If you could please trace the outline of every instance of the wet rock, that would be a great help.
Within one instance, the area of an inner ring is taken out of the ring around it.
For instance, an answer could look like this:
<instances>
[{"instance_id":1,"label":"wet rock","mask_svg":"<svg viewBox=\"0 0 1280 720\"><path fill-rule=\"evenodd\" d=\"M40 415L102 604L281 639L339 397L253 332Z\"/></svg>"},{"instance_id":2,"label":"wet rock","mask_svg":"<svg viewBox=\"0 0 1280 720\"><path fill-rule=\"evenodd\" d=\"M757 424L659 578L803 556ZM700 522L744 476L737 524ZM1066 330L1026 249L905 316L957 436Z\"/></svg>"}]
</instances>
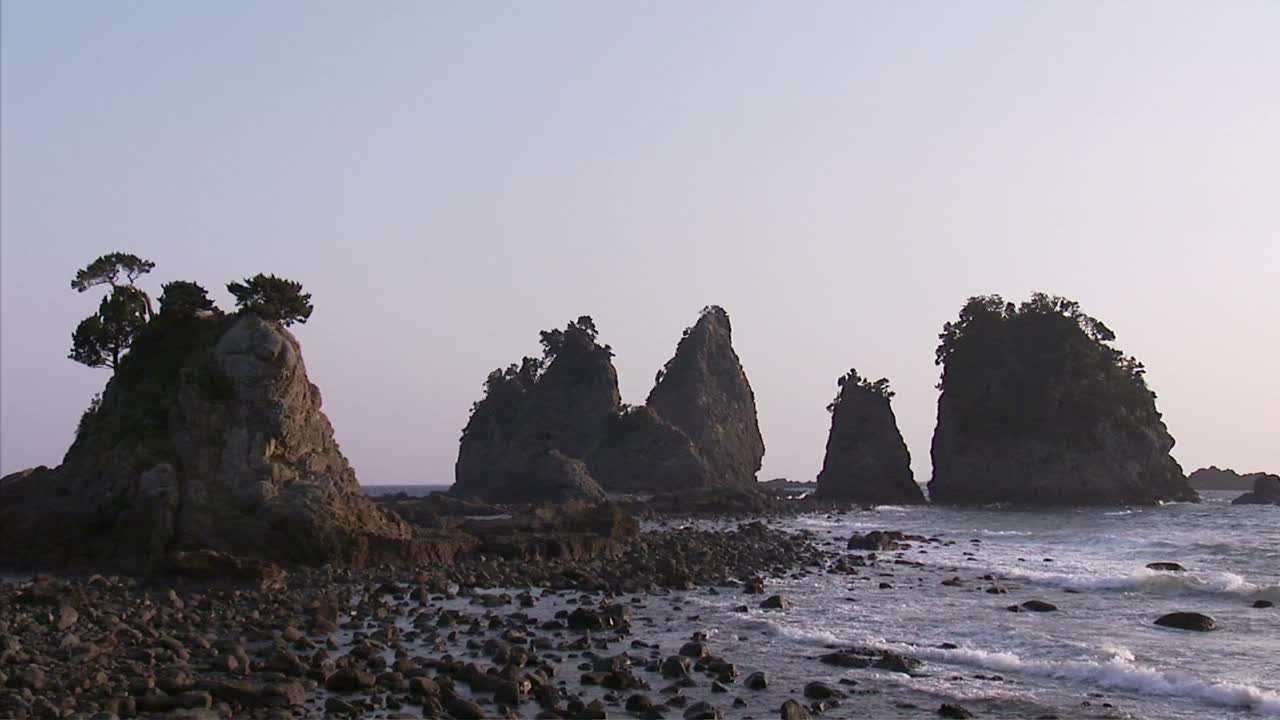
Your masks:
<instances>
[{"instance_id":1,"label":"wet rock","mask_svg":"<svg viewBox=\"0 0 1280 720\"><path fill-rule=\"evenodd\" d=\"M870 648L853 647L840 650L836 652L826 654L820 657L821 663L848 668L873 668L909 674L919 668L921 664L918 660L889 651Z\"/></svg>"},{"instance_id":2,"label":"wet rock","mask_svg":"<svg viewBox=\"0 0 1280 720\"><path fill-rule=\"evenodd\" d=\"M339 669L325 678L325 688L333 692L344 693L352 693L373 688L376 684L376 679L370 672L348 667Z\"/></svg>"},{"instance_id":3,"label":"wet rock","mask_svg":"<svg viewBox=\"0 0 1280 720\"><path fill-rule=\"evenodd\" d=\"M760 603L761 609L776 610L788 610L792 604L781 595L773 595Z\"/></svg>"},{"instance_id":4,"label":"wet rock","mask_svg":"<svg viewBox=\"0 0 1280 720\"><path fill-rule=\"evenodd\" d=\"M846 693L835 688L823 682L817 681L807 683L804 687L804 697L816 700L841 699L847 697Z\"/></svg>"},{"instance_id":5,"label":"wet rock","mask_svg":"<svg viewBox=\"0 0 1280 720\"><path fill-rule=\"evenodd\" d=\"M812 720L812 716L804 705L792 699L788 699L782 705L780 709L780 716L781 720Z\"/></svg>"},{"instance_id":6,"label":"wet rock","mask_svg":"<svg viewBox=\"0 0 1280 720\"><path fill-rule=\"evenodd\" d=\"M972 713L963 707L956 704L943 703L938 709L937 714L942 717L957 720L962 720L975 717Z\"/></svg>"},{"instance_id":7,"label":"wet rock","mask_svg":"<svg viewBox=\"0 0 1280 720\"><path fill-rule=\"evenodd\" d=\"M1185 567L1175 562L1153 562L1147 564L1145 568L1157 571L1182 573L1186 571Z\"/></svg>"},{"instance_id":8,"label":"wet rock","mask_svg":"<svg viewBox=\"0 0 1280 720\"><path fill-rule=\"evenodd\" d=\"M684 710L683 717L687 720L720 720L724 717L719 708L707 702L696 702Z\"/></svg>"},{"instance_id":9,"label":"wet rock","mask_svg":"<svg viewBox=\"0 0 1280 720\"><path fill-rule=\"evenodd\" d=\"M1037 600L1030 600L1020 604L1023 609L1033 612L1052 612L1058 609L1056 605L1045 601Z\"/></svg>"},{"instance_id":10,"label":"wet rock","mask_svg":"<svg viewBox=\"0 0 1280 720\"><path fill-rule=\"evenodd\" d=\"M1270 608L1274 606L1274 602L1269 600L1256 600L1252 605L1253 608L1261 609Z\"/></svg>"},{"instance_id":11,"label":"wet rock","mask_svg":"<svg viewBox=\"0 0 1280 720\"><path fill-rule=\"evenodd\" d=\"M1174 612L1162 616L1156 620L1154 624L1165 627L1202 632L1215 630L1217 626L1213 618L1203 614L1194 612Z\"/></svg>"},{"instance_id":12,"label":"wet rock","mask_svg":"<svg viewBox=\"0 0 1280 720\"><path fill-rule=\"evenodd\" d=\"M754 690L765 690L768 686L767 677L764 672L758 671L752 673L746 677L743 683L746 688Z\"/></svg>"},{"instance_id":13,"label":"wet rock","mask_svg":"<svg viewBox=\"0 0 1280 720\"><path fill-rule=\"evenodd\" d=\"M900 545L898 541L904 538L901 532L874 531L864 534L855 533L851 536L847 544L847 549L880 552L887 552L899 549Z\"/></svg>"}]
</instances>

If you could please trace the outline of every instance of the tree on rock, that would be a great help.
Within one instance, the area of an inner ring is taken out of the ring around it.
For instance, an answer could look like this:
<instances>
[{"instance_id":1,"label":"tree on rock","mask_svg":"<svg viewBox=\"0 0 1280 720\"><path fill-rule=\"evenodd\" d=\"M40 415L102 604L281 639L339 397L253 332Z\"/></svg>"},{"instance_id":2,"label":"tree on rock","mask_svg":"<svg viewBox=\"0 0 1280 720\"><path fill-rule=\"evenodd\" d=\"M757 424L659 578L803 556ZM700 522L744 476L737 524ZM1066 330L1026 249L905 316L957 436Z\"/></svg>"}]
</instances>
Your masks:
<instances>
[{"instance_id":1,"label":"tree on rock","mask_svg":"<svg viewBox=\"0 0 1280 720\"><path fill-rule=\"evenodd\" d=\"M302 292L302 287L300 283L271 275L265 275L261 273L240 283L234 282L227 284L228 291L235 297L236 303L241 312L253 313L266 320L277 321L286 326L296 323L305 323L313 311L310 294Z\"/></svg>"},{"instance_id":2,"label":"tree on rock","mask_svg":"<svg viewBox=\"0 0 1280 720\"><path fill-rule=\"evenodd\" d=\"M155 264L131 254L117 252L101 256L77 272L70 286L80 293L95 287L105 285L110 286L110 293L101 300L97 313L84 319L73 332L72 345L68 358L94 368L101 367L116 368L121 358L147 323L152 313L150 297L134 284L137 279L154 268Z\"/></svg>"},{"instance_id":3,"label":"tree on rock","mask_svg":"<svg viewBox=\"0 0 1280 720\"><path fill-rule=\"evenodd\" d=\"M211 312L216 310L215 304L208 296L206 289L196 283L187 281L173 281L162 286L162 292L159 302L161 315L191 315L203 312Z\"/></svg>"}]
</instances>

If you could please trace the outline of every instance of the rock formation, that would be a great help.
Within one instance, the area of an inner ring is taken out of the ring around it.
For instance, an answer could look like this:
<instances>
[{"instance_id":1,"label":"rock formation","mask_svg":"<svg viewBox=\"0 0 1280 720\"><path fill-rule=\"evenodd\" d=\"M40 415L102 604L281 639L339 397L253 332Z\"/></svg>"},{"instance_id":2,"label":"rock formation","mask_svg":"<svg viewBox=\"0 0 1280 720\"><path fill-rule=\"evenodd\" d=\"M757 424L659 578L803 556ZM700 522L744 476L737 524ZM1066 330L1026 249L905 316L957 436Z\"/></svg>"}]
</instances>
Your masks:
<instances>
[{"instance_id":1,"label":"rock formation","mask_svg":"<svg viewBox=\"0 0 1280 720\"><path fill-rule=\"evenodd\" d=\"M924 496L912 473L910 454L898 428L890 402L892 395L885 380L873 383L863 379L853 369L839 382L840 392L828 408L833 416L822 470L818 476L817 497L877 504L912 504L925 502Z\"/></svg>"},{"instance_id":2,"label":"rock formation","mask_svg":"<svg viewBox=\"0 0 1280 720\"><path fill-rule=\"evenodd\" d=\"M1280 476L1272 474L1254 473L1254 485L1252 491L1238 497L1231 503L1234 505L1257 504L1271 504L1280 505Z\"/></svg>"},{"instance_id":3,"label":"rock formation","mask_svg":"<svg viewBox=\"0 0 1280 720\"><path fill-rule=\"evenodd\" d=\"M937 425L932 443L933 477L928 488L933 502L968 504L1010 502L1042 505L1065 504L1136 504L1199 500L1170 453L1174 443L1156 408L1154 394L1146 387L1142 365L1109 346L1115 335L1099 321L1082 313L1075 302L1039 294L1018 307L995 296L971 298L956 322L945 325L936 359L943 368Z\"/></svg>"},{"instance_id":4,"label":"rock formation","mask_svg":"<svg viewBox=\"0 0 1280 720\"><path fill-rule=\"evenodd\" d=\"M486 395L474 408L461 442L452 495L482 498L489 502L563 501L575 498L598 499L603 492L646 493L723 487L753 487L763 452L752 393L732 345L728 315L719 307L706 308L694 327L690 328L659 378L646 407L622 407L610 349L597 343L594 323L585 316L561 330L543 332L544 359L527 358L520 364L492 372L486 382ZM553 452L556 471L550 472L546 455Z\"/></svg>"},{"instance_id":5,"label":"rock formation","mask_svg":"<svg viewBox=\"0 0 1280 720\"><path fill-rule=\"evenodd\" d=\"M486 396L475 405L461 440L452 495L481 498L489 502L563 501L574 498L589 499L603 497L603 493L582 462L597 446L606 420L619 410L621 402L610 348L597 344L594 323L586 315L562 330L543 332L544 359L525 358L521 364L492 372L486 382Z\"/></svg>"},{"instance_id":6,"label":"rock formation","mask_svg":"<svg viewBox=\"0 0 1280 720\"><path fill-rule=\"evenodd\" d=\"M379 510L361 494L355 475L334 439L332 426L321 410L321 393L308 379L297 339L281 326L253 316L158 316L135 341L102 394L100 405L86 413L75 440L59 467L28 470L0 480L0 564L48 567L85 564L141 572L185 551L211 551L256 557L288 564L354 564L410 553L413 530L399 518Z\"/></svg>"},{"instance_id":7,"label":"rock formation","mask_svg":"<svg viewBox=\"0 0 1280 720\"><path fill-rule=\"evenodd\" d=\"M1195 490L1224 490L1247 491L1252 489L1257 478L1264 476L1266 473L1259 472L1244 474L1238 473L1231 469L1221 469L1215 466L1196 470L1188 476L1188 482Z\"/></svg>"},{"instance_id":8,"label":"rock formation","mask_svg":"<svg viewBox=\"0 0 1280 720\"><path fill-rule=\"evenodd\" d=\"M749 487L755 484L765 450L757 419L754 395L732 343L731 325L727 313L719 306L709 306L703 310L695 325L687 330L677 347L675 354L662 370L646 404L661 418L686 434L708 466L707 485Z\"/></svg>"}]
</instances>

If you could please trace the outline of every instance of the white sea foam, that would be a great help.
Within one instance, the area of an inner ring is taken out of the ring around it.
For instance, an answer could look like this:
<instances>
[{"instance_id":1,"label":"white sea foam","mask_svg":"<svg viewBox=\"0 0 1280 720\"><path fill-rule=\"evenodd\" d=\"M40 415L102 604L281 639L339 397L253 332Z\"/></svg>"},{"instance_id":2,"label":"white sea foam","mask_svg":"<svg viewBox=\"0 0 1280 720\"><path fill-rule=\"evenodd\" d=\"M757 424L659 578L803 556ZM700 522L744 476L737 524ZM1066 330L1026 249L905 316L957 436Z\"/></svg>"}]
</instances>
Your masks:
<instances>
[{"instance_id":1,"label":"white sea foam","mask_svg":"<svg viewBox=\"0 0 1280 720\"><path fill-rule=\"evenodd\" d=\"M1012 674L1016 673L1099 686L1109 689L1192 699L1201 702L1226 707L1247 708L1266 715L1280 715L1280 694L1248 684L1208 680L1180 671L1164 670L1135 663L1130 652L1127 657L1119 654L1106 661L1046 661L1025 659L1011 652L994 652L968 648L947 650L886 644L881 647L911 654L921 659L937 662L978 667Z\"/></svg>"},{"instance_id":2,"label":"white sea foam","mask_svg":"<svg viewBox=\"0 0 1280 720\"><path fill-rule=\"evenodd\" d=\"M1171 573L1141 568L1127 575L1074 575L1009 568L1003 573L1009 577L1052 586L1076 590L1107 590L1161 594L1224 594L1249 597L1253 599L1272 599L1280 595L1280 586L1259 586L1234 573L1227 572L1183 573Z\"/></svg>"},{"instance_id":3,"label":"white sea foam","mask_svg":"<svg viewBox=\"0 0 1280 720\"><path fill-rule=\"evenodd\" d=\"M867 637L858 638L842 637L828 630L813 626L805 627L789 626L769 620L765 623L776 633L794 640L817 645L857 644L897 652L930 662L975 667L1013 675L1017 674L1143 694L1183 698L1215 706L1249 709L1264 715L1280 715L1280 694L1249 684L1206 679L1181 671L1159 669L1136 662L1134 653L1126 647L1106 644L1098 648L1102 660L1065 660L1059 661L1028 659L1010 651L995 651L964 647L949 650L887 641L881 638Z\"/></svg>"}]
</instances>

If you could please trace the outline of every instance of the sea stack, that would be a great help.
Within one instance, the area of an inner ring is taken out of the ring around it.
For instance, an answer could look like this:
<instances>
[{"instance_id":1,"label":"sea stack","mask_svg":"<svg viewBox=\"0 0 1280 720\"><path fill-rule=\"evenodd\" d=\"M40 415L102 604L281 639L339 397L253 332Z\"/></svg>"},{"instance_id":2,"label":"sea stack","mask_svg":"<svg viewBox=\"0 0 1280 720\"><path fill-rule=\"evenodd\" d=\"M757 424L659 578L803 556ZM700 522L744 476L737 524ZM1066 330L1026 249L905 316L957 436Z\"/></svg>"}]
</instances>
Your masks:
<instances>
[{"instance_id":1,"label":"sea stack","mask_svg":"<svg viewBox=\"0 0 1280 720\"><path fill-rule=\"evenodd\" d=\"M520 364L493 371L485 382L486 395L475 404L462 436L451 494L494 502L566 501L573 499L601 499L605 494L583 463L599 442L605 420L617 413L622 405L610 347L597 343L597 331L591 318L584 315L561 330L542 331L543 358L525 358Z\"/></svg>"},{"instance_id":2,"label":"sea stack","mask_svg":"<svg viewBox=\"0 0 1280 720\"><path fill-rule=\"evenodd\" d=\"M994 295L970 298L956 322L946 323L935 359L943 369L937 423L932 445L933 477L928 487L932 501L951 504L1116 505L1199 500L1170 453L1174 444L1146 384L1142 365L1111 346L1115 336L1103 323L1083 313L1076 302L1037 293L1018 306Z\"/></svg>"},{"instance_id":3,"label":"sea stack","mask_svg":"<svg viewBox=\"0 0 1280 720\"><path fill-rule=\"evenodd\" d=\"M208 550L290 564L362 564L406 552L414 533L399 517L382 512L362 495L354 472L335 441L333 429L322 410L320 390L309 381L297 339L279 323L266 321L251 313L232 316L210 313L169 316L163 313L150 323L121 361L96 407L86 411L74 442L60 466L23 471L0 480L0 562L8 566L109 568L138 573L158 568L181 552Z\"/></svg>"},{"instance_id":4,"label":"sea stack","mask_svg":"<svg viewBox=\"0 0 1280 720\"><path fill-rule=\"evenodd\" d=\"M1269 504L1280 505L1280 476L1262 473L1254 473L1254 483L1252 491L1244 494L1233 500L1232 505Z\"/></svg>"},{"instance_id":5,"label":"sea stack","mask_svg":"<svg viewBox=\"0 0 1280 720\"><path fill-rule=\"evenodd\" d=\"M823 466L818 478L816 494L819 498L873 504L917 504L925 502L924 494L914 479L909 452L898 428L891 404L892 394L885 379L874 382L861 378L855 370L851 370L838 381L839 393L828 407L832 420Z\"/></svg>"},{"instance_id":6,"label":"sea stack","mask_svg":"<svg viewBox=\"0 0 1280 720\"><path fill-rule=\"evenodd\" d=\"M686 330L673 357L661 371L646 403L659 417L685 433L709 467L708 485L753 489L765 450L758 424L754 395L733 344L729 315L719 306L705 307L695 325Z\"/></svg>"}]
</instances>

